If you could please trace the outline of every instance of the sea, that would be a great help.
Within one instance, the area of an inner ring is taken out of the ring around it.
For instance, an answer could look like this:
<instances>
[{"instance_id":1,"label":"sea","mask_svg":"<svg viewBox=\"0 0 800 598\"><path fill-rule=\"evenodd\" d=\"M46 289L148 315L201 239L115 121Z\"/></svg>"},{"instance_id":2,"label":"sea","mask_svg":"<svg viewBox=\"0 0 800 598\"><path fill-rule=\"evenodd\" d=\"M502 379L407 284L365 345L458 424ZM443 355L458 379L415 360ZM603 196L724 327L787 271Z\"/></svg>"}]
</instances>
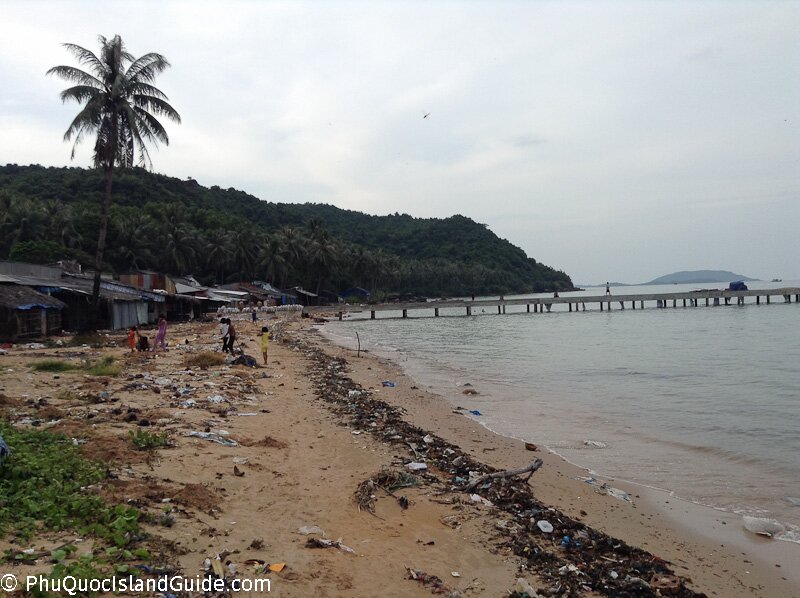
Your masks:
<instances>
[{"instance_id":1,"label":"sea","mask_svg":"<svg viewBox=\"0 0 800 598\"><path fill-rule=\"evenodd\" d=\"M623 310L613 301L611 311L599 311L597 304L587 304L587 311L569 312L566 305L553 305L551 313L527 313L525 306L508 306L505 316L490 308L474 310L469 318L460 310L441 309L438 319L432 310L410 311L407 319L400 318L400 312L378 312L376 320L369 320L369 310L321 326L326 336L343 346L364 348L399 363L417 383L461 407L481 413L472 417L496 433L540 444L598 476L620 479L671 492L677 497L719 509L781 522L776 539L800 543L800 306L793 299L790 305L781 297L772 297L770 306L749 297L745 305L682 307L655 308L654 302ZM728 287L721 284L612 287L612 294L648 294ZM749 289L800 287L800 281L766 282L748 282ZM566 297L605 294L604 286L560 295ZM552 296L552 294L505 296L511 298ZM479 394L463 394L466 387Z\"/></svg>"}]
</instances>

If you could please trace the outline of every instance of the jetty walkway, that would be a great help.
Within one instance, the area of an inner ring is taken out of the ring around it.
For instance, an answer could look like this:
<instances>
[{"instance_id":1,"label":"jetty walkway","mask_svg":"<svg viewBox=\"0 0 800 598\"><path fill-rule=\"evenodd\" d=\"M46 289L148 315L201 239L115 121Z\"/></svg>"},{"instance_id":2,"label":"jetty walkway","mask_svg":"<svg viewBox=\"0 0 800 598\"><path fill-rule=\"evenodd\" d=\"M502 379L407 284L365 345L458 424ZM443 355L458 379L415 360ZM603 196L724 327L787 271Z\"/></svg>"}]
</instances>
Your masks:
<instances>
[{"instance_id":1,"label":"jetty walkway","mask_svg":"<svg viewBox=\"0 0 800 598\"><path fill-rule=\"evenodd\" d=\"M709 289L672 293L601 295L591 296L569 295L562 297L536 297L505 299L473 299L435 300L424 302L390 303L359 305L307 306L303 311L311 316L317 314L335 312L341 321L344 314L370 312L370 319L377 319L377 312L400 312L402 318L408 318L411 311L425 311L419 316L438 317L443 309L464 311L460 314L448 310L448 315L476 315L480 313L492 313L505 314L507 306L525 306L528 313L550 312L554 305L566 305L569 312L587 311L587 304L590 310L605 310L644 309L646 304L650 307L667 308L708 306L757 304L777 302L786 303L800 303L800 288L796 287L739 291L716 289Z\"/></svg>"}]
</instances>

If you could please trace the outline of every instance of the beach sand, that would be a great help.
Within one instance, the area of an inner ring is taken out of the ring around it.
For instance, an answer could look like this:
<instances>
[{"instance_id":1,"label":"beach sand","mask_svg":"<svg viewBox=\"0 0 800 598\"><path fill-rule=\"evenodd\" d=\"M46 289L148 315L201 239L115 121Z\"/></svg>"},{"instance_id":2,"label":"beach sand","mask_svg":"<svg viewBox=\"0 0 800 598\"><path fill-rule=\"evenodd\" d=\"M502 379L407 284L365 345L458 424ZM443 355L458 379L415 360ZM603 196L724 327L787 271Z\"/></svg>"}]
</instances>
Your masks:
<instances>
[{"instance_id":1,"label":"beach sand","mask_svg":"<svg viewBox=\"0 0 800 598\"><path fill-rule=\"evenodd\" d=\"M392 362L331 345L305 320L292 320L275 327L281 336L270 345L270 364L267 368L219 367L189 371L182 365L187 356L215 346L215 323L170 325L168 354L131 355L122 348L29 350L19 346L0 358L3 417L13 422L29 416L60 420L52 429L86 441L86 454L112 462L115 476L91 491L157 514L172 506L173 526L146 525L153 560L176 567L187 577L204 574L204 561L221 555L221 562L234 567L237 577L266 577L250 559L287 565L279 572L268 572L272 593L281 596L430 596L432 586L410 578L408 568L441 578L443 590L478 596L506 596L521 576L544 594L554 582L524 568L526 560L514 553L498 523L510 521L507 512L471 501L469 493L453 491L445 474L432 467L435 476L416 487L399 489L393 494L374 488L374 513L359 509L354 496L360 484L388 466L400 471L414 455L401 441L389 442L366 426L355 425L344 404L329 400L345 378L377 400L402 408L405 421L457 447L477 461L500 470L518 467L540 457L545 464L528 481L535 497L572 518L665 559L693 591L719 597L800 595L798 546L748 536L738 516L697 507L650 490L615 481L612 486L628 491L634 502L620 501L579 480L586 472L545 451L530 452L522 442L494 434L444 400L421 389ZM35 373L27 366L41 357L94 358L113 353L125 366L119 377L98 379L81 373ZM132 449L127 434L146 418L148 430L169 433L174 445L147 455ZM310 537L297 532L302 526L319 526L329 538L354 550L305 547ZM243 322L237 327L246 353L258 356L258 326ZM42 532L30 545L40 550L75 540L75 534ZM191 431L227 432L238 446L226 446L185 434ZM90 403L74 395L59 399L56 395L66 388L80 394L110 393L108 402ZM17 576L51 569L45 558L34 564L13 566ZM0 550L27 548L7 537L0 541ZM326 362L317 351L346 362ZM76 543L82 552L90 548L89 540ZM207 401L216 394L225 398L221 404ZM410 503L405 510L398 499L402 494ZM396 382L393 388L381 386L384 379ZM179 389L190 386L195 390L182 396ZM47 406L35 405L39 398L47 398ZM190 397L196 406L180 406ZM582 590L585 596L604 595Z\"/></svg>"}]
</instances>

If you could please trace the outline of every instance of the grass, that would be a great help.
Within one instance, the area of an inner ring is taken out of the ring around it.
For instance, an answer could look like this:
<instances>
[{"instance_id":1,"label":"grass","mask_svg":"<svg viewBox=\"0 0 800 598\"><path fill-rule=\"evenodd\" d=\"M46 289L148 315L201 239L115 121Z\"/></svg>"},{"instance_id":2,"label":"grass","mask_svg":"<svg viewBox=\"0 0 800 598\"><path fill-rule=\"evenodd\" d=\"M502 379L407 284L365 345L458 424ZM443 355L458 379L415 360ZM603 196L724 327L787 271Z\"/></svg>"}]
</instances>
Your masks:
<instances>
[{"instance_id":1,"label":"grass","mask_svg":"<svg viewBox=\"0 0 800 598\"><path fill-rule=\"evenodd\" d=\"M185 362L185 367L189 368L192 367L199 367L202 369L206 369L210 367L224 365L225 361L225 358L222 354L210 352L204 352L188 357Z\"/></svg>"},{"instance_id":2,"label":"grass","mask_svg":"<svg viewBox=\"0 0 800 598\"><path fill-rule=\"evenodd\" d=\"M79 369L81 366L64 361L58 360L43 360L33 364L31 367L36 371L45 372L64 372Z\"/></svg>"},{"instance_id":3,"label":"grass","mask_svg":"<svg viewBox=\"0 0 800 598\"><path fill-rule=\"evenodd\" d=\"M121 366L114 364L114 358L110 356L106 356L98 362L88 365L85 369L88 374L96 376L116 376L120 374L121 370Z\"/></svg>"},{"instance_id":4,"label":"grass","mask_svg":"<svg viewBox=\"0 0 800 598\"><path fill-rule=\"evenodd\" d=\"M165 433L161 434L153 433L143 430L130 430L129 435L132 443L137 450L154 450L158 448L163 448L169 446L169 442L168 435Z\"/></svg>"},{"instance_id":5,"label":"grass","mask_svg":"<svg viewBox=\"0 0 800 598\"><path fill-rule=\"evenodd\" d=\"M83 371L90 375L97 376L118 376L121 372L121 366L114 363L115 361L112 356L107 356L96 362L84 362L77 364L61 360L44 360L33 363L30 367L35 371L60 373L72 371Z\"/></svg>"}]
</instances>

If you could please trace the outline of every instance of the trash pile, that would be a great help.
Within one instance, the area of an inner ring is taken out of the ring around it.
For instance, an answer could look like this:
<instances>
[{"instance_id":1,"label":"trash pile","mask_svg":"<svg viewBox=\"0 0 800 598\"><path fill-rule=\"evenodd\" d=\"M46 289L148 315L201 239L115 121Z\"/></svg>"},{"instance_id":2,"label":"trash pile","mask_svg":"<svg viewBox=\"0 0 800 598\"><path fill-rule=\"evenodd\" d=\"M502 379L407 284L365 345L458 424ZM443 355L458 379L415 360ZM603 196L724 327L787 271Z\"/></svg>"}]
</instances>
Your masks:
<instances>
[{"instance_id":1,"label":"trash pile","mask_svg":"<svg viewBox=\"0 0 800 598\"><path fill-rule=\"evenodd\" d=\"M577 521L536 499L528 482L515 477L489 477L499 471L479 462L456 446L405 421L402 410L376 398L372 392L357 385L347 374L347 362L343 359L329 356L321 349L300 339L291 340L294 350L302 352L309 361L312 381L318 398L325 401L356 431L368 432L379 440L405 449L409 453L406 467L422 480L453 492L467 492L478 497L476 504L490 504L511 517L496 527L501 534L501 545L525 560L524 567L537 575L543 587L538 590L540 596L580 596L589 590L618 598L668 596L682 598L698 598L707 596L685 587L688 580L674 575L666 561ZM371 512L375 498L374 489L382 485L375 477L359 486L355 499L361 508ZM433 582L433 591L442 592L439 580L411 569L412 580ZM476 487L473 482L486 475Z\"/></svg>"}]
</instances>

